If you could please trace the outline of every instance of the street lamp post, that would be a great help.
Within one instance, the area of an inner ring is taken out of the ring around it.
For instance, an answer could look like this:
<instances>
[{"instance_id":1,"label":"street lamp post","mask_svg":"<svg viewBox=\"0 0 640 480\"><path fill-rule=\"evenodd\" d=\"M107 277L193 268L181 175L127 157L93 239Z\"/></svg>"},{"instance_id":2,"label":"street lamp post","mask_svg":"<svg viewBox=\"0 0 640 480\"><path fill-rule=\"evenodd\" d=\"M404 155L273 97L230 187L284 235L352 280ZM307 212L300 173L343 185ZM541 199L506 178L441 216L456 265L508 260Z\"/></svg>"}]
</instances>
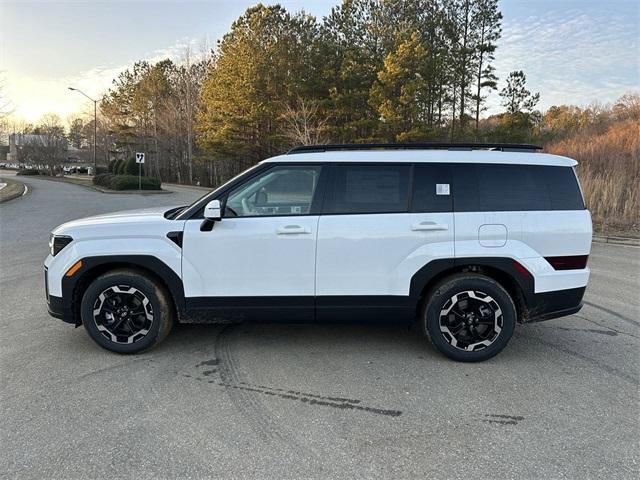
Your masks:
<instances>
[{"instance_id":1,"label":"street lamp post","mask_svg":"<svg viewBox=\"0 0 640 480\"><path fill-rule=\"evenodd\" d=\"M80 90L72 87L68 87L69 90L78 92L90 100L94 103L94 127L93 150L94 175L97 175L97 157L96 153L97 135L97 100L95 100Z\"/></svg>"}]
</instances>

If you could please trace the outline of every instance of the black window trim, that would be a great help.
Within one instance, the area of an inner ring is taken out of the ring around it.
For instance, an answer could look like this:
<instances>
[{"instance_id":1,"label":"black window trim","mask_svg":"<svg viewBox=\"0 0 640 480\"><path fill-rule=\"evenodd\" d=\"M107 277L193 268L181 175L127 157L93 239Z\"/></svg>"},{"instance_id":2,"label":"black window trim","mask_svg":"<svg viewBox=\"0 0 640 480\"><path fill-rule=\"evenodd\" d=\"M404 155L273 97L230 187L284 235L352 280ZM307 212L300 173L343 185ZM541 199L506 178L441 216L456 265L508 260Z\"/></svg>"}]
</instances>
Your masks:
<instances>
[{"instance_id":1,"label":"black window trim","mask_svg":"<svg viewBox=\"0 0 640 480\"><path fill-rule=\"evenodd\" d=\"M456 170L467 165L483 165L483 163L461 162L390 162L345 161L291 162L286 162L271 162L257 165L239 176L236 180L229 184L214 190L183 212L176 216L175 220L203 219L203 211L206 204L213 199L219 199L223 204L229 191L272 168L285 165L292 166L322 166L321 173L309 213L298 215L262 215L226 218L255 218L294 217L328 215L378 215L412 213L482 213L484 210L458 210L456 204L456 193L458 181ZM410 167L407 200L406 211L353 213L335 213L326 211L328 204L328 192L333 186L335 167L342 165L359 165L390 166L406 165ZM426 212L418 211L413 208L415 167L424 163L433 163L441 165L445 165L449 168L450 188L450 194L452 198L452 210L447 212ZM572 168L581 195L582 211L587 209L581 185L575 167L569 167L549 165L560 168ZM575 211L573 210L541 210L545 211ZM499 210L498 212L506 212L512 210Z\"/></svg>"},{"instance_id":2,"label":"black window trim","mask_svg":"<svg viewBox=\"0 0 640 480\"><path fill-rule=\"evenodd\" d=\"M220 200L222 213L226 207L226 203L229 193L244 184L251 181L258 176L278 167L321 167L320 174L312 200L309 213L301 214L281 214L259 215L251 215L232 217L233 216L225 217L223 213L223 219L278 218L301 217L316 216L320 215L322 205L324 201L324 193L326 182L326 176L327 164L323 162L274 162L261 165L261 167L253 171L251 175L239 177L237 181L230 184L222 190L216 190L210 195L202 199L199 203L199 208L187 220L194 219L202 220L204 207L210 201L216 199Z\"/></svg>"}]
</instances>

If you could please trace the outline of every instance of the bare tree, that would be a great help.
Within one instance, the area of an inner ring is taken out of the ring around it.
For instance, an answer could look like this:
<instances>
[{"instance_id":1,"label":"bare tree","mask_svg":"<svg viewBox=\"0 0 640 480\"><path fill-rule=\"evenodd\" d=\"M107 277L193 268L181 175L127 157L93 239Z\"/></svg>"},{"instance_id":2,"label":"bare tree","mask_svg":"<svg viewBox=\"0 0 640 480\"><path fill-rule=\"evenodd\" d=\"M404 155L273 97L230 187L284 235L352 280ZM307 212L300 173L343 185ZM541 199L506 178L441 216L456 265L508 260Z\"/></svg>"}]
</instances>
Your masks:
<instances>
[{"instance_id":1,"label":"bare tree","mask_svg":"<svg viewBox=\"0 0 640 480\"><path fill-rule=\"evenodd\" d=\"M0 143L4 143L7 139L9 132L9 116L13 113L14 109L13 103L11 101L6 95L5 90L5 81L4 72L0 72Z\"/></svg>"},{"instance_id":2,"label":"bare tree","mask_svg":"<svg viewBox=\"0 0 640 480\"><path fill-rule=\"evenodd\" d=\"M23 148L29 159L47 167L52 176L55 172L55 167L62 163L67 147L67 142L62 124L59 117L54 114L45 114L35 129L33 135L26 136Z\"/></svg>"},{"instance_id":3,"label":"bare tree","mask_svg":"<svg viewBox=\"0 0 640 480\"><path fill-rule=\"evenodd\" d=\"M320 115L318 103L298 96L293 102L293 104L285 104L283 116L284 123L283 134L292 144L307 145L326 143L323 137L323 127L327 122L327 118Z\"/></svg>"}]
</instances>

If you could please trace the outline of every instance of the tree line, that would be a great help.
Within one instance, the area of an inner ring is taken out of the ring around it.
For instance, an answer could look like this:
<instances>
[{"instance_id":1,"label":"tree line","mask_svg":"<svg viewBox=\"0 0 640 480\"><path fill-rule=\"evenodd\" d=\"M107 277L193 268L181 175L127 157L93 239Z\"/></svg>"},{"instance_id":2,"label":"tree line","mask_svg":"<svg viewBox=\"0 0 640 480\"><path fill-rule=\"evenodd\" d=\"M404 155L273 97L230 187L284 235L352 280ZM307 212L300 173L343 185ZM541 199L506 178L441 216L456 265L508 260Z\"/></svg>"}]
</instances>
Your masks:
<instances>
[{"instance_id":1,"label":"tree line","mask_svg":"<svg viewBox=\"0 0 640 480\"><path fill-rule=\"evenodd\" d=\"M181 61L164 60L154 64L141 60L119 75L100 102L97 130L98 160L102 165L115 158L130 159L137 150L147 153L147 173L166 181L214 185L250 165L299 144L322 143L444 141L531 141L542 118L535 108L539 95L528 91L523 71L512 72L507 79L497 79L493 65L500 37L502 16L496 0L345 0L320 21L303 11L292 13L279 6L254 5L238 18L212 51L198 57L186 48ZM78 146L93 142L93 123L79 118L72 121L68 135L70 143ZM505 112L483 119L487 95L501 83L500 95Z\"/></svg>"}]
</instances>

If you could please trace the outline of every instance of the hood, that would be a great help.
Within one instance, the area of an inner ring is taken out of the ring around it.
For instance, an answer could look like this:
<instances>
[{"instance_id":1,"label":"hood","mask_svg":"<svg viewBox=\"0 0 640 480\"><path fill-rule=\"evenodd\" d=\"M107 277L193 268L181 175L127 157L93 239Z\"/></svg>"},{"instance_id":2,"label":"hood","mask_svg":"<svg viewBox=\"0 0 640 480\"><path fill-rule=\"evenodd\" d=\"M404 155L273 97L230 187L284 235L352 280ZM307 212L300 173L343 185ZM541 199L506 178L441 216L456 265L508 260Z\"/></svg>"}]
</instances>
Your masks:
<instances>
[{"instance_id":1,"label":"hood","mask_svg":"<svg viewBox=\"0 0 640 480\"><path fill-rule=\"evenodd\" d=\"M56 235L69 235L73 236L73 232L83 231L91 229L101 229L101 227L112 228L118 226L133 228L139 226L144 229L152 224L169 222L164 215L167 211L178 207L174 206L166 206L164 207L155 207L102 214L83 218L71 221L63 224L55 228L52 233Z\"/></svg>"}]
</instances>

